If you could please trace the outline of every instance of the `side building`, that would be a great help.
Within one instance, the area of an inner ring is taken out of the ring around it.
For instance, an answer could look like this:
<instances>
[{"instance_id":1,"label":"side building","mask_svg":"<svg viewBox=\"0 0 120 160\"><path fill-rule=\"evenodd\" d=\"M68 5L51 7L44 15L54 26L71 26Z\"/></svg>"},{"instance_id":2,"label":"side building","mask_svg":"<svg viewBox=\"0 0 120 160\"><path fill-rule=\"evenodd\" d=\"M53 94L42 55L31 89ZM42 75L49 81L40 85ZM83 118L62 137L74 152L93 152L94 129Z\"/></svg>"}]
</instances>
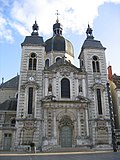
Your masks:
<instances>
[{"instance_id":1,"label":"side building","mask_svg":"<svg viewBox=\"0 0 120 160\"><path fill-rule=\"evenodd\" d=\"M115 124L115 128L116 134L117 142L120 146L120 76L116 75L117 74L112 74L112 66L109 65L108 68L108 77L110 85L111 94L113 105L114 118Z\"/></svg>"}]
</instances>

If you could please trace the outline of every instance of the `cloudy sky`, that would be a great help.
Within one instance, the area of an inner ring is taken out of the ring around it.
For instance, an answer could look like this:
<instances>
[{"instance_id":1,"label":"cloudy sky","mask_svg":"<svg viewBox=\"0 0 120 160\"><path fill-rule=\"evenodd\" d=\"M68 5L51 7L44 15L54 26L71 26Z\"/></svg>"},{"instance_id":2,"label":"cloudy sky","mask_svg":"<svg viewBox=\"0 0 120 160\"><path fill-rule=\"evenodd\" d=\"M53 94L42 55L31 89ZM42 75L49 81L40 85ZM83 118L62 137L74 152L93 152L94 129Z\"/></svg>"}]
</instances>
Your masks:
<instances>
[{"instance_id":1,"label":"cloudy sky","mask_svg":"<svg viewBox=\"0 0 120 160\"><path fill-rule=\"evenodd\" d=\"M93 29L93 34L96 40L100 40L103 45L106 49L107 64L112 64L113 72L120 76L120 14L120 0L0 0L0 84L3 76L5 81L11 78L18 74L20 69L21 51L21 44L24 40L25 36L30 35L32 31L32 25L36 19L39 26L39 35L44 37L44 41L52 36L52 27L56 20L56 10L60 12L59 19L60 22L63 26L63 36L71 41L74 47L75 55L75 65L79 68L78 57L79 53L82 45L87 35L85 34L88 22Z\"/></svg>"}]
</instances>

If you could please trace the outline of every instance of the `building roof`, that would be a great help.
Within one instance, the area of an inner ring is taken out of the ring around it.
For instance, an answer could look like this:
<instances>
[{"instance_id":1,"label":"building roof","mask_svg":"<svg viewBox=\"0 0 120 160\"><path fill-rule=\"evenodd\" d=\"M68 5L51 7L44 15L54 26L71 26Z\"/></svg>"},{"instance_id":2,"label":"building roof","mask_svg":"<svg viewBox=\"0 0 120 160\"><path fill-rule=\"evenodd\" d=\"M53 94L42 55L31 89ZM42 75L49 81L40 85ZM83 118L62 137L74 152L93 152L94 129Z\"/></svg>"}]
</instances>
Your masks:
<instances>
[{"instance_id":1,"label":"building roof","mask_svg":"<svg viewBox=\"0 0 120 160\"><path fill-rule=\"evenodd\" d=\"M92 31L93 31L90 27L88 23L88 27L86 31L87 37L83 44L81 48L81 50L80 54L78 58L80 58L80 56L83 50L86 49L101 49L105 50L107 48L103 47L103 46L100 41L94 39L94 37L92 33Z\"/></svg>"},{"instance_id":2,"label":"building roof","mask_svg":"<svg viewBox=\"0 0 120 160\"><path fill-rule=\"evenodd\" d=\"M34 45L35 45L39 46L44 45L43 37L39 36L38 33L39 25L38 27L36 20L34 25L33 23L32 30L33 28L33 33L32 31L31 36L26 36L26 37L23 43L21 43L21 46Z\"/></svg>"},{"instance_id":3,"label":"building roof","mask_svg":"<svg viewBox=\"0 0 120 160\"><path fill-rule=\"evenodd\" d=\"M45 45L46 43L45 47L46 53L48 53L52 51L57 52L55 51L61 52L65 52L71 56L74 57L74 52L72 43L68 40L66 39L61 35L56 35L51 38L45 41Z\"/></svg>"},{"instance_id":4,"label":"building roof","mask_svg":"<svg viewBox=\"0 0 120 160\"><path fill-rule=\"evenodd\" d=\"M95 49L93 48L98 49L105 49L105 46L104 48L100 41L96 40L92 39L94 38L87 37L87 38L84 42L82 46L82 50L86 48Z\"/></svg>"},{"instance_id":5,"label":"building roof","mask_svg":"<svg viewBox=\"0 0 120 160\"><path fill-rule=\"evenodd\" d=\"M0 87L1 88L7 88L18 89L19 79L19 75L16 76L6 82L1 84Z\"/></svg>"},{"instance_id":6,"label":"building roof","mask_svg":"<svg viewBox=\"0 0 120 160\"><path fill-rule=\"evenodd\" d=\"M55 25L54 23L53 28L53 36L49 39L45 41L45 49L46 53L53 52L51 51L58 52L65 52L71 56L74 57L74 51L72 43L68 40L63 37L62 34L62 27L61 22L60 24L57 18Z\"/></svg>"},{"instance_id":7,"label":"building roof","mask_svg":"<svg viewBox=\"0 0 120 160\"><path fill-rule=\"evenodd\" d=\"M43 39L44 38L37 35L32 35L30 36L26 36L26 37L23 43L21 43L21 46L34 45L40 45L38 46L44 45Z\"/></svg>"},{"instance_id":8,"label":"building roof","mask_svg":"<svg viewBox=\"0 0 120 160\"><path fill-rule=\"evenodd\" d=\"M17 109L17 99L15 98L11 98L13 99L7 100L1 104L0 105L0 110L11 111L16 111Z\"/></svg>"}]
</instances>

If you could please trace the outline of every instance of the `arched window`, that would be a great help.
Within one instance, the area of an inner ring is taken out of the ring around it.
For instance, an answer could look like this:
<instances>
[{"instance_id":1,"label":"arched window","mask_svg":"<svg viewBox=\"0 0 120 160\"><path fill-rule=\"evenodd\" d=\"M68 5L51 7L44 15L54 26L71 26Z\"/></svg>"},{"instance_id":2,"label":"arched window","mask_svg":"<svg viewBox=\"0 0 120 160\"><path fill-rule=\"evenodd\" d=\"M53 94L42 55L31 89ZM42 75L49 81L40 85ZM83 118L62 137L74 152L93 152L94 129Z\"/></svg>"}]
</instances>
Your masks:
<instances>
[{"instance_id":1,"label":"arched window","mask_svg":"<svg viewBox=\"0 0 120 160\"><path fill-rule=\"evenodd\" d=\"M49 67L49 59L46 59L45 63L45 67Z\"/></svg>"},{"instance_id":2,"label":"arched window","mask_svg":"<svg viewBox=\"0 0 120 160\"><path fill-rule=\"evenodd\" d=\"M93 72L100 72L99 61L98 57L97 56L93 56L92 64L93 70Z\"/></svg>"},{"instance_id":3,"label":"arched window","mask_svg":"<svg viewBox=\"0 0 120 160\"><path fill-rule=\"evenodd\" d=\"M56 62L57 62L62 58L58 57L56 58Z\"/></svg>"},{"instance_id":4,"label":"arched window","mask_svg":"<svg viewBox=\"0 0 120 160\"><path fill-rule=\"evenodd\" d=\"M97 99L98 110L98 114L101 115L102 113L102 107L101 94L101 90L100 89L96 89Z\"/></svg>"},{"instance_id":5,"label":"arched window","mask_svg":"<svg viewBox=\"0 0 120 160\"><path fill-rule=\"evenodd\" d=\"M30 57L29 58L29 70L36 70L37 61L36 54L35 53L31 53Z\"/></svg>"},{"instance_id":6,"label":"arched window","mask_svg":"<svg viewBox=\"0 0 120 160\"><path fill-rule=\"evenodd\" d=\"M32 114L32 110L33 102L33 87L30 87L28 91L28 114Z\"/></svg>"},{"instance_id":7,"label":"arched window","mask_svg":"<svg viewBox=\"0 0 120 160\"><path fill-rule=\"evenodd\" d=\"M64 77L61 81L61 98L70 98L70 83L69 79L65 78Z\"/></svg>"}]
</instances>

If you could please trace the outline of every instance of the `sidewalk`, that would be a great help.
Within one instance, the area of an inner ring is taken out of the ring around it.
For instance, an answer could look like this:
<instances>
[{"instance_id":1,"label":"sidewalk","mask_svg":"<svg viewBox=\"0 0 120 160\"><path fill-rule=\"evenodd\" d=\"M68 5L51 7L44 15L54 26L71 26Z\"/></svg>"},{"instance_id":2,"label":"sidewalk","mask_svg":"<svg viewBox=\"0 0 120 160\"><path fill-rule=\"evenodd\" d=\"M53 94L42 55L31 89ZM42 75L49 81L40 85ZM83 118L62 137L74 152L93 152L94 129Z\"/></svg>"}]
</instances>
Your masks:
<instances>
[{"instance_id":1,"label":"sidewalk","mask_svg":"<svg viewBox=\"0 0 120 160\"><path fill-rule=\"evenodd\" d=\"M114 152L112 150L108 150L106 151L86 151L72 152L39 152L35 153L29 152L25 152L11 151L0 151L0 156L2 156L5 155L3 156L8 155L58 155L73 154L90 154L101 153L105 153ZM118 151L119 153L120 151L120 150Z\"/></svg>"}]
</instances>

